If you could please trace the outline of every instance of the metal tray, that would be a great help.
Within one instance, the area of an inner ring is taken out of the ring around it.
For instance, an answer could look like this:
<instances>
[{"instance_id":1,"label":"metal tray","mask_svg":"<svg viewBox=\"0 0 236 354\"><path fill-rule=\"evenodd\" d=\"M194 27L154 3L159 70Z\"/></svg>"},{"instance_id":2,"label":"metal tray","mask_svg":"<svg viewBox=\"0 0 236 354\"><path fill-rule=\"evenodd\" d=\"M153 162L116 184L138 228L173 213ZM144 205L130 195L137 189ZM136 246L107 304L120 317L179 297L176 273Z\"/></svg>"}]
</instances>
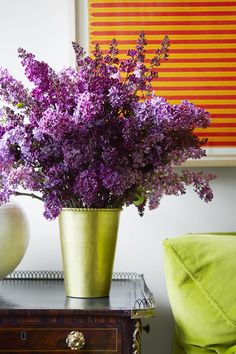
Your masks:
<instances>
[{"instance_id":1,"label":"metal tray","mask_svg":"<svg viewBox=\"0 0 236 354\"><path fill-rule=\"evenodd\" d=\"M58 309L85 310L122 310L130 313L131 318L146 318L154 315L155 303L153 295L147 286L144 279L143 275L135 273L113 273L111 288L109 297L105 298L86 299L66 297L64 290L63 271L15 271L4 279L0 281L0 311L4 309Z\"/></svg>"}]
</instances>

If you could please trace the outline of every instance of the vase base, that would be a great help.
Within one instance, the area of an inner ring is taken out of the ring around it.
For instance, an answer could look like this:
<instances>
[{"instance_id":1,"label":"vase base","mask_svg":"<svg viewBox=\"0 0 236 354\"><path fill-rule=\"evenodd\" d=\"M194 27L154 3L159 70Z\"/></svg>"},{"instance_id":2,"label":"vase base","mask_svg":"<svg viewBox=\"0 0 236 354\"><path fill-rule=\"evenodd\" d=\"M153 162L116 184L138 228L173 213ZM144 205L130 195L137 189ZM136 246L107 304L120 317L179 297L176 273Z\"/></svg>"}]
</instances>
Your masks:
<instances>
[{"instance_id":1,"label":"vase base","mask_svg":"<svg viewBox=\"0 0 236 354\"><path fill-rule=\"evenodd\" d=\"M70 298L81 299L91 299L108 298L109 296L109 291L102 292L91 290L89 292L88 288L87 291L81 292L76 291L73 289L74 291L67 291L69 290L65 288L65 293L66 297Z\"/></svg>"},{"instance_id":2,"label":"vase base","mask_svg":"<svg viewBox=\"0 0 236 354\"><path fill-rule=\"evenodd\" d=\"M92 299L108 299L109 297L109 295L105 296L85 296L87 297L83 296L78 296L66 295L67 298L72 299L82 299L86 300L87 298L87 300Z\"/></svg>"}]
</instances>

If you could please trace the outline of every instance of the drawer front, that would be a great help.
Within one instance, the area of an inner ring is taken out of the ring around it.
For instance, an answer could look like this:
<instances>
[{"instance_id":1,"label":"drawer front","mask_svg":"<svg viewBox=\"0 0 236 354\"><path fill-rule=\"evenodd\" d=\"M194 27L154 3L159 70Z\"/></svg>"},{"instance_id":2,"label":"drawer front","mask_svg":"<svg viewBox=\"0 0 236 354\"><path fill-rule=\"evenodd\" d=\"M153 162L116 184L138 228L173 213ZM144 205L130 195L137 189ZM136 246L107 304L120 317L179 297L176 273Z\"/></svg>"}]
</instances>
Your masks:
<instances>
[{"instance_id":1,"label":"drawer front","mask_svg":"<svg viewBox=\"0 0 236 354\"><path fill-rule=\"evenodd\" d=\"M42 352L58 350L63 351L71 351L66 342L66 340L71 331L77 331L83 334L85 341L83 348L78 351L81 352L101 352L114 353L119 351L119 341L120 332L118 328L44 328L14 328L16 329L11 328L7 329L0 329L0 353L10 352L19 350L22 351L38 351Z\"/></svg>"}]
</instances>

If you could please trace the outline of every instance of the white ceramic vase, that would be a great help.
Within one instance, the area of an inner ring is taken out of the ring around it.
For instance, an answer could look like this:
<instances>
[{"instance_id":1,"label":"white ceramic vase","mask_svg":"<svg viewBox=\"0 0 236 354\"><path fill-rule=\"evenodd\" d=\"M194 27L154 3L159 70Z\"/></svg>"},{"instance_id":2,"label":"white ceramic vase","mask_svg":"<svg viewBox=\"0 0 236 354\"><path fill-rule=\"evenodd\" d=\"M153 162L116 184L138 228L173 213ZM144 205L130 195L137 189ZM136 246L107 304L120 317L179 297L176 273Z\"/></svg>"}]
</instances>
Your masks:
<instances>
[{"instance_id":1,"label":"white ceramic vase","mask_svg":"<svg viewBox=\"0 0 236 354\"><path fill-rule=\"evenodd\" d=\"M0 279L2 279L11 272L15 269L22 259L26 251L28 245L29 239L29 228L27 218L24 212L20 206L12 203L8 203L0 207Z\"/></svg>"}]
</instances>

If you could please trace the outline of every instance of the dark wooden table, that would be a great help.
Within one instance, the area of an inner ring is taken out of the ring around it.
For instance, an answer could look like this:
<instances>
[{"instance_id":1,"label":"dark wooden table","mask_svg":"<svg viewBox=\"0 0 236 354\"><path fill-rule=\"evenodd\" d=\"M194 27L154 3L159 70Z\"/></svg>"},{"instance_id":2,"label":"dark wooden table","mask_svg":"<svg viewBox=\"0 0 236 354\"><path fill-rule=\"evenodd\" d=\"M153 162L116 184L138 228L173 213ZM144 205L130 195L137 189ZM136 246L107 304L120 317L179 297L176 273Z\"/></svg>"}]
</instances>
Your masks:
<instances>
[{"instance_id":1,"label":"dark wooden table","mask_svg":"<svg viewBox=\"0 0 236 354\"><path fill-rule=\"evenodd\" d=\"M65 297L62 272L15 272L7 279L0 281L0 353L29 353L63 353L77 350L78 352L94 354L110 354L114 353L123 354L141 354L141 336L142 326L141 319L153 316L154 312L154 303L152 294L146 285L142 275L131 273L121 273L114 274L109 298L91 299L82 299Z\"/></svg>"}]
</instances>

